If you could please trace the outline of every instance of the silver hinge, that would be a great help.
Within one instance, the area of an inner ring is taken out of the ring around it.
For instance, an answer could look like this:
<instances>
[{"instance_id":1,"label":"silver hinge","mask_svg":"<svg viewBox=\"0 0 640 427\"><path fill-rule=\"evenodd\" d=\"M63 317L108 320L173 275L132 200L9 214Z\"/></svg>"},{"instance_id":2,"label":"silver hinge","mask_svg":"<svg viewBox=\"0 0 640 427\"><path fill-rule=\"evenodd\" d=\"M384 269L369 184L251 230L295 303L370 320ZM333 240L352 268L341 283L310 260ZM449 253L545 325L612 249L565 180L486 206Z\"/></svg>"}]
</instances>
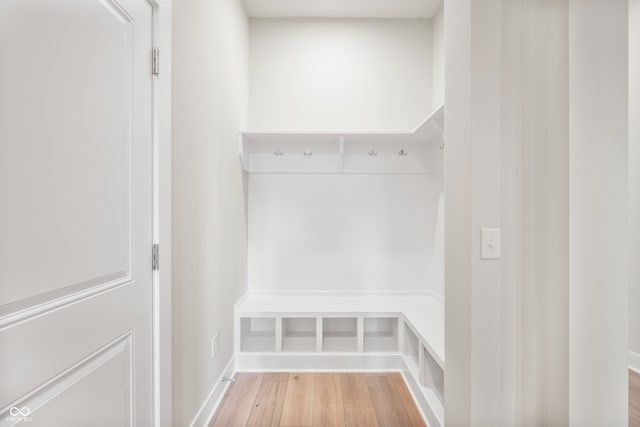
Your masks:
<instances>
[{"instance_id":1,"label":"silver hinge","mask_svg":"<svg viewBox=\"0 0 640 427\"><path fill-rule=\"evenodd\" d=\"M159 75L159 50L157 47L152 49L152 75L156 76Z\"/></svg>"},{"instance_id":2,"label":"silver hinge","mask_svg":"<svg viewBox=\"0 0 640 427\"><path fill-rule=\"evenodd\" d=\"M159 270L159 244L153 244L152 249L152 270Z\"/></svg>"}]
</instances>

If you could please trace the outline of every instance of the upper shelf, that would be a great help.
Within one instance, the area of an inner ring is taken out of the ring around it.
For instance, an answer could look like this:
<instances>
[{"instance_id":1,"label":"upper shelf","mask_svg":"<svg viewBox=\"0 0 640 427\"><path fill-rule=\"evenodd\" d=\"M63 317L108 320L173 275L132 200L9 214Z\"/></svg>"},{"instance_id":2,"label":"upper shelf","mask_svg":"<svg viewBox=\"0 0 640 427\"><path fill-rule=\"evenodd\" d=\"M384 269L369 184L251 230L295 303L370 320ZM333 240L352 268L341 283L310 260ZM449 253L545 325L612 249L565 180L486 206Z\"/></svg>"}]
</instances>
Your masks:
<instances>
[{"instance_id":1,"label":"upper shelf","mask_svg":"<svg viewBox=\"0 0 640 427\"><path fill-rule=\"evenodd\" d=\"M440 106L413 131L404 133L328 132L241 132L240 157L244 171L251 173L344 173L399 174L425 174L439 172L442 168L442 158L444 118L444 106Z\"/></svg>"}]
</instances>

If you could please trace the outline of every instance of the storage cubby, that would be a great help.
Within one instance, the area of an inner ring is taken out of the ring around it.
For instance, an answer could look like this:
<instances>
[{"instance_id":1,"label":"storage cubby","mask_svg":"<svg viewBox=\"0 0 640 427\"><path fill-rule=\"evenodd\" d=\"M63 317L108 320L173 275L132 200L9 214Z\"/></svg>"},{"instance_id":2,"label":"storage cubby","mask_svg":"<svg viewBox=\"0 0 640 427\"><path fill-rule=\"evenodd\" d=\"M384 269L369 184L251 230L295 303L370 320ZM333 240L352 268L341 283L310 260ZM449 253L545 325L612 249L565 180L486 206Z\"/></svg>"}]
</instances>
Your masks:
<instances>
[{"instance_id":1,"label":"storage cubby","mask_svg":"<svg viewBox=\"0 0 640 427\"><path fill-rule=\"evenodd\" d=\"M357 318L323 318L323 352L357 352Z\"/></svg>"},{"instance_id":2,"label":"storage cubby","mask_svg":"<svg viewBox=\"0 0 640 427\"><path fill-rule=\"evenodd\" d=\"M413 362L415 368L419 367L420 355L420 343L417 335L413 332L409 326L405 324L405 347L403 353L406 356Z\"/></svg>"},{"instance_id":3,"label":"storage cubby","mask_svg":"<svg viewBox=\"0 0 640 427\"><path fill-rule=\"evenodd\" d=\"M443 405L444 399L444 371L438 364L427 349L423 346L422 353L423 360L421 377L422 384L428 391L427 395L433 395L441 405Z\"/></svg>"},{"instance_id":4,"label":"storage cubby","mask_svg":"<svg viewBox=\"0 0 640 427\"><path fill-rule=\"evenodd\" d=\"M398 352L398 318L379 318L364 318L364 352Z\"/></svg>"},{"instance_id":5,"label":"storage cubby","mask_svg":"<svg viewBox=\"0 0 640 427\"><path fill-rule=\"evenodd\" d=\"M444 370L444 311L442 301L432 296L336 296L326 297L299 295L250 295L236 307L236 322L241 328L242 334L237 334L239 352L236 356L236 368L242 371L299 370L401 370L411 392L420 398L416 401L428 415L429 425L441 426L444 418Z\"/></svg>"},{"instance_id":6,"label":"storage cubby","mask_svg":"<svg viewBox=\"0 0 640 427\"><path fill-rule=\"evenodd\" d=\"M316 318L282 318L282 352L312 352L316 350Z\"/></svg>"},{"instance_id":7,"label":"storage cubby","mask_svg":"<svg viewBox=\"0 0 640 427\"><path fill-rule=\"evenodd\" d=\"M275 318L253 318L241 318L241 351L246 352L275 352Z\"/></svg>"}]
</instances>

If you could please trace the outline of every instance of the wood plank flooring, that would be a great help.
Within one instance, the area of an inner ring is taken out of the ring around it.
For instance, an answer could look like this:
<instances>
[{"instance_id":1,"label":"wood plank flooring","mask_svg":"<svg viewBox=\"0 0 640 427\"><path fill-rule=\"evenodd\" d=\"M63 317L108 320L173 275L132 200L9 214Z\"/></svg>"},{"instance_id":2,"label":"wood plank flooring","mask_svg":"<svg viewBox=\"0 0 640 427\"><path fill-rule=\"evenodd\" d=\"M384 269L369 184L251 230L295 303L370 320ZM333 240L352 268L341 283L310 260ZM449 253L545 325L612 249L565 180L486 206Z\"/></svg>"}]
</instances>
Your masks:
<instances>
[{"instance_id":1,"label":"wood plank flooring","mask_svg":"<svg viewBox=\"0 0 640 427\"><path fill-rule=\"evenodd\" d=\"M640 427L640 374L630 370L629 373L629 427Z\"/></svg>"},{"instance_id":2,"label":"wood plank flooring","mask_svg":"<svg viewBox=\"0 0 640 427\"><path fill-rule=\"evenodd\" d=\"M342 426L383 427L403 427L426 426L400 374L396 373L370 374L336 373L286 373L280 374L244 373L238 375L236 381L229 389L220 407L209 427L251 426L318 427Z\"/></svg>"}]
</instances>

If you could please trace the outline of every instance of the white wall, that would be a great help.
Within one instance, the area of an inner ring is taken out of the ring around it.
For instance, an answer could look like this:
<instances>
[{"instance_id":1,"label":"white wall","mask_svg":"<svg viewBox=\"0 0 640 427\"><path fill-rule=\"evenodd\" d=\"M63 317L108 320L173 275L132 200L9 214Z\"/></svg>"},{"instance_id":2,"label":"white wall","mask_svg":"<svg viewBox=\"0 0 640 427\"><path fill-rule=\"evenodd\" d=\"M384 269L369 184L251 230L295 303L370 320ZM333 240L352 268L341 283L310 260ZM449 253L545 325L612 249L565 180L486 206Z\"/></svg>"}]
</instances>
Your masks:
<instances>
[{"instance_id":1,"label":"white wall","mask_svg":"<svg viewBox=\"0 0 640 427\"><path fill-rule=\"evenodd\" d=\"M569 0L570 94L570 310L570 375L570 426L626 425L628 421L628 303L629 278L628 153L628 0Z\"/></svg>"},{"instance_id":2,"label":"white wall","mask_svg":"<svg viewBox=\"0 0 640 427\"><path fill-rule=\"evenodd\" d=\"M445 85L444 81L445 75L445 62L444 58L445 54L444 31L444 1L438 8L432 19L432 41L433 45L432 49L433 61L433 106L436 107L444 103Z\"/></svg>"},{"instance_id":3,"label":"white wall","mask_svg":"<svg viewBox=\"0 0 640 427\"><path fill-rule=\"evenodd\" d=\"M630 258L631 270L629 297L629 339L632 367L640 373L640 263L636 261L640 259L640 119L640 81L638 77L640 73L640 0L630 0L629 37L629 95L629 185L630 205L631 247Z\"/></svg>"},{"instance_id":4,"label":"white wall","mask_svg":"<svg viewBox=\"0 0 640 427\"><path fill-rule=\"evenodd\" d=\"M619 2L574 1L488 1L477 7L470 0L446 0L446 144L445 168L447 191L446 222L446 346L445 409L447 425L504 425L551 426L626 425L626 395L623 345L626 341L626 260L625 245L626 169L624 152L626 120L624 56L626 49L623 5ZM502 229L502 260L494 263L478 260L479 227L499 225Z\"/></svg>"},{"instance_id":5,"label":"white wall","mask_svg":"<svg viewBox=\"0 0 640 427\"><path fill-rule=\"evenodd\" d=\"M471 244L471 156L472 152L470 148L471 132L468 121L470 113L471 71L470 55L471 51L471 0L446 0L445 27L445 60L447 65L445 84L445 132L446 150L444 171L447 197L445 208L445 290L445 350L446 356L445 373L445 423L449 426L471 426L471 332L470 328L472 307L470 293L472 279L471 262L472 253Z\"/></svg>"},{"instance_id":6,"label":"white wall","mask_svg":"<svg viewBox=\"0 0 640 427\"><path fill-rule=\"evenodd\" d=\"M253 174L249 181L249 286L251 291L321 292L408 292L432 290L443 296L441 248L434 257L434 242L442 243L442 230L441 179L427 175L267 175Z\"/></svg>"},{"instance_id":7,"label":"white wall","mask_svg":"<svg viewBox=\"0 0 640 427\"><path fill-rule=\"evenodd\" d=\"M246 243L245 184L237 153L238 129L246 126L248 94L248 22L240 0L182 0L174 2L173 15L173 240L173 324L174 426L185 426L190 423L231 358L233 351L233 304L246 290ZM215 360L210 360L210 339L215 332L219 332L219 353Z\"/></svg>"},{"instance_id":8,"label":"white wall","mask_svg":"<svg viewBox=\"0 0 640 427\"><path fill-rule=\"evenodd\" d=\"M250 28L250 105L249 124L252 129L313 131L318 130L361 130L374 131L413 130L433 109L432 33L430 20L312 19L253 19Z\"/></svg>"},{"instance_id":9,"label":"white wall","mask_svg":"<svg viewBox=\"0 0 640 427\"><path fill-rule=\"evenodd\" d=\"M445 210L445 332L446 336L445 423L450 426L522 425L514 421L515 371L515 329L515 295L514 266L518 264L514 213L514 189L510 186L519 179L512 166L517 160L513 137L504 135L503 111L505 101L502 84L509 74L503 74L503 24L512 18L503 14L503 1L445 0L446 73L445 168L446 203ZM480 232L483 227L502 228L502 260L480 260Z\"/></svg>"},{"instance_id":10,"label":"white wall","mask_svg":"<svg viewBox=\"0 0 640 427\"><path fill-rule=\"evenodd\" d=\"M505 71L507 78L513 81L509 105L504 106L505 111L511 110L513 133L504 136L520 139L517 169L520 177L516 185L519 206L516 220L520 229L519 242L521 252L516 256L519 282L514 283L519 296L518 315L519 325L517 343L519 349L518 418L522 425L533 426L567 425L569 416L569 351L568 347L569 331L569 83L568 2L553 0L535 2L525 1L510 4L509 21L510 31L504 35L513 52L514 68Z\"/></svg>"},{"instance_id":11,"label":"white wall","mask_svg":"<svg viewBox=\"0 0 640 427\"><path fill-rule=\"evenodd\" d=\"M504 425L547 426L566 425L568 414L567 310L568 302L568 177L568 102L566 20L562 1L490 1L476 7L477 2L447 0L446 136L447 152L445 169L447 186L446 299L447 357L446 422L455 425ZM481 227L501 227L502 258L498 261L486 261L479 258Z\"/></svg>"}]
</instances>

